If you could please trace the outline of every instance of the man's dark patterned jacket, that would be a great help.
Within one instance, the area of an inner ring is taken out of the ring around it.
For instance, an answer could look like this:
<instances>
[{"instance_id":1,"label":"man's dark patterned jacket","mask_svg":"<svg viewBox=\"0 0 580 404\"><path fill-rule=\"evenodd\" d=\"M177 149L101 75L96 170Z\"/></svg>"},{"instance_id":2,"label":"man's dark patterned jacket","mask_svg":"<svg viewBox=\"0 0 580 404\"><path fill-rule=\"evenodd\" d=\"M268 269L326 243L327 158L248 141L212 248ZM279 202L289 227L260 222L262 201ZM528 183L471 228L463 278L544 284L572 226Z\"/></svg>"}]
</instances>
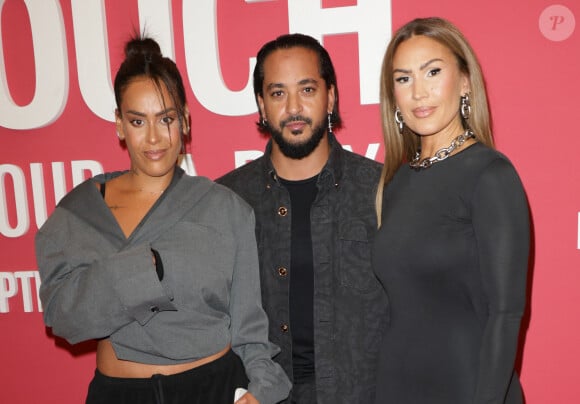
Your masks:
<instances>
[{"instance_id":1,"label":"man's dark patterned jacket","mask_svg":"<svg viewBox=\"0 0 580 404\"><path fill-rule=\"evenodd\" d=\"M377 226L374 205L376 187L380 178L381 164L343 149L334 136L330 133L331 154L317 181L318 192L311 210L311 225L314 267L314 338L316 389L319 404L367 404L373 402L376 372L376 360L381 337L387 322L387 303L385 293L371 269L371 246ZM229 173L216 181L235 191L254 208L256 217L256 231L259 253L263 307L269 316L269 340L281 347L281 353L274 358L292 378L292 355L291 328L289 324L289 295L291 222L290 199L287 191L278 181L270 159L271 141L262 157Z\"/></svg>"}]
</instances>

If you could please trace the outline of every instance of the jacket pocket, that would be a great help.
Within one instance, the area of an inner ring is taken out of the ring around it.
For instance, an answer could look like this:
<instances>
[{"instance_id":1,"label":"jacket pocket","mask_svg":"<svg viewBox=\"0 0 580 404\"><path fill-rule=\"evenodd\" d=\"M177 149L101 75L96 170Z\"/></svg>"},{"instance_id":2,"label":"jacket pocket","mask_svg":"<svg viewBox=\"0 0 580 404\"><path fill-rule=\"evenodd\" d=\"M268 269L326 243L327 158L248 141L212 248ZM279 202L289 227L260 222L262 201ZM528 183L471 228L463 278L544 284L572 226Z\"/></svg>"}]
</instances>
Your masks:
<instances>
[{"instance_id":1,"label":"jacket pocket","mask_svg":"<svg viewBox=\"0 0 580 404\"><path fill-rule=\"evenodd\" d=\"M371 260L371 252L372 244L369 235L375 230L370 228L364 222L358 221L350 221L339 227L339 246L340 250L339 261L339 275L341 284L345 287L354 289L363 293L368 293L376 290L381 287L372 269Z\"/></svg>"}]
</instances>

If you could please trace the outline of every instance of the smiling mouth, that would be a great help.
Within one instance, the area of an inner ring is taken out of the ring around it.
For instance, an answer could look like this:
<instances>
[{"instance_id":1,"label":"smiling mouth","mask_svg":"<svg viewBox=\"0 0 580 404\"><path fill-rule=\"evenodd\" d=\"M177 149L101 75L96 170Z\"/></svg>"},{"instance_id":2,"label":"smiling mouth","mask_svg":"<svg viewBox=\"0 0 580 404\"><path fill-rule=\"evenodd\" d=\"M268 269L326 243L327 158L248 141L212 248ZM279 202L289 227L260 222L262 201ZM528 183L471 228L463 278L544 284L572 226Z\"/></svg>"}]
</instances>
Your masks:
<instances>
[{"instance_id":1,"label":"smiling mouth","mask_svg":"<svg viewBox=\"0 0 580 404\"><path fill-rule=\"evenodd\" d=\"M153 150L151 151L145 151L144 153L147 158L151 160L158 160L162 158L165 154L165 150Z\"/></svg>"},{"instance_id":2,"label":"smiling mouth","mask_svg":"<svg viewBox=\"0 0 580 404\"><path fill-rule=\"evenodd\" d=\"M419 107L412 110L414 116L418 118L424 118L429 116L434 112L435 108L436 107Z\"/></svg>"}]
</instances>

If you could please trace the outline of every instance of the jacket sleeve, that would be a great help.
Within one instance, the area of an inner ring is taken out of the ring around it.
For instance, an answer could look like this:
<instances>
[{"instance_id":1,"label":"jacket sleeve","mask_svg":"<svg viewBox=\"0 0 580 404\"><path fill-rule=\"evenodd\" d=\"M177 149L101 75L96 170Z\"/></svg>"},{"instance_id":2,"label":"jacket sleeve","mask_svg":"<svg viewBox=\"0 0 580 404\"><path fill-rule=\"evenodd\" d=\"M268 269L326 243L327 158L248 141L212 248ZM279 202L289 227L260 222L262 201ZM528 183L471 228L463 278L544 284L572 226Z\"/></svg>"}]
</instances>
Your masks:
<instances>
[{"instance_id":1,"label":"jacket sleeve","mask_svg":"<svg viewBox=\"0 0 580 404\"><path fill-rule=\"evenodd\" d=\"M530 240L528 205L520 179L511 164L506 159L495 159L480 176L475 190L472 207L473 222L478 248L478 253L483 287L488 301L488 317L484 330L479 359L479 368L474 403L504 403L514 369L514 363L517 349L521 317L524 311L526 298L526 281Z\"/></svg>"},{"instance_id":2,"label":"jacket sleeve","mask_svg":"<svg viewBox=\"0 0 580 404\"><path fill-rule=\"evenodd\" d=\"M54 334L63 337L72 344L91 339L107 337L126 324L136 321L143 325L159 312L175 309L171 302L172 296L164 288L157 276L150 246L146 244L134 246L106 256L85 249L74 240L85 230L65 209L57 208L53 214L36 235L35 243L37 260L42 283L39 292L43 307L44 320L47 326L52 327Z\"/></svg>"},{"instance_id":3,"label":"jacket sleeve","mask_svg":"<svg viewBox=\"0 0 580 404\"><path fill-rule=\"evenodd\" d=\"M280 351L278 347L268 341L268 320L261 304L261 296L257 247L255 237L255 220L253 211L242 221L236 254L236 265L233 274L230 305L232 342L232 349L243 361L247 376L250 381L248 389L262 404L271 404L279 402L288 396L291 385L289 380L280 366L270 358Z\"/></svg>"}]
</instances>

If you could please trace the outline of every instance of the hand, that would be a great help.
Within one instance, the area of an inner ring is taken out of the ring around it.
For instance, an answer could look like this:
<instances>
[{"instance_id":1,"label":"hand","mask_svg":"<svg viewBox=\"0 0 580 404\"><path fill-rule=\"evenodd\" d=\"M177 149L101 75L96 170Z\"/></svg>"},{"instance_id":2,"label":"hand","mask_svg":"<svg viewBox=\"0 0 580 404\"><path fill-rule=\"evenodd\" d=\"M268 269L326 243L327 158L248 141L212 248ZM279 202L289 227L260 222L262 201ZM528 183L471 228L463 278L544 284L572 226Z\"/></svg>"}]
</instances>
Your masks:
<instances>
[{"instance_id":1,"label":"hand","mask_svg":"<svg viewBox=\"0 0 580 404\"><path fill-rule=\"evenodd\" d=\"M244 394L241 398L234 403L235 404L259 404L259 402L252 394L248 392L249 393Z\"/></svg>"}]
</instances>

